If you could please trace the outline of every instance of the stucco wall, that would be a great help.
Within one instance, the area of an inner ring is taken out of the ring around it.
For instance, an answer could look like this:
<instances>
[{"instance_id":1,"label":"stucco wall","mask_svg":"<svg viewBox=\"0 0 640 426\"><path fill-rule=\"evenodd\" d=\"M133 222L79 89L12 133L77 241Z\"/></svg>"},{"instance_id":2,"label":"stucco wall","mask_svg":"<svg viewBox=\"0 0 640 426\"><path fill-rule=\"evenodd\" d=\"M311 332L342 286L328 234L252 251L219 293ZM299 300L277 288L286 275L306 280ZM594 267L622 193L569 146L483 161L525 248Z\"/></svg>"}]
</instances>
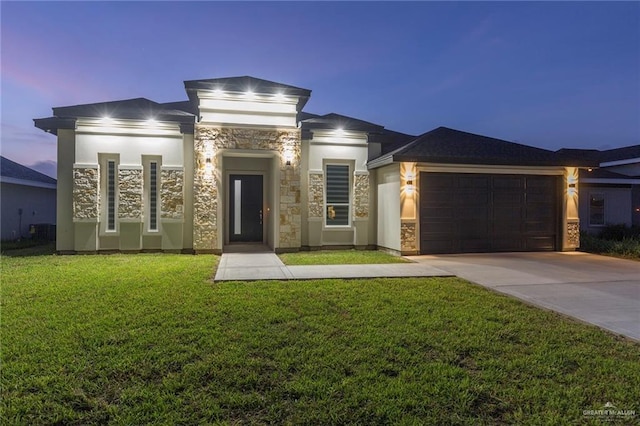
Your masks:
<instances>
[{"instance_id":1,"label":"stucco wall","mask_svg":"<svg viewBox=\"0 0 640 426\"><path fill-rule=\"evenodd\" d=\"M78 120L76 133L75 156L75 162L81 164L98 164L98 153L119 153L120 165L141 165L141 155L161 156L163 166L184 166L182 138L178 124L166 124L162 123L150 125L141 122L120 120L106 124L93 120Z\"/></svg>"},{"instance_id":2,"label":"stucco wall","mask_svg":"<svg viewBox=\"0 0 640 426\"><path fill-rule=\"evenodd\" d=\"M309 218L305 224L305 244L311 247L330 246L350 246L363 247L376 244L370 235L371 206L370 175L366 166L368 151L366 133L362 132L327 130L314 130L312 139L304 141L306 158L303 164L308 164L308 170L306 174L306 201L303 206ZM351 173L350 179L351 187L351 216L350 225L345 227L329 227L325 225L325 168L326 164L349 164Z\"/></svg>"},{"instance_id":3,"label":"stucco wall","mask_svg":"<svg viewBox=\"0 0 640 426\"><path fill-rule=\"evenodd\" d=\"M191 223L185 224L185 175L184 158L190 154L192 139L191 135L183 135L178 124L166 122L150 122L139 120L122 120L78 119L76 132L59 133L59 180L63 187L71 186L72 200L72 216L74 223L70 232L65 232L65 226L58 245L59 250L91 251L96 250L140 250L151 249L180 250L190 248ZM159 180L159 231L153 233L144 226L148 219L149 210L145 194L148 189L145 173L149 158L153 158L161 167L158 172ZM104 200L106 183L104 173L107 158L116 161L117 168L116 215L116 231L105 232L105 223L100 221L106 217ZM66 179L68 157L74 159L68 185ZM185 227L189 229L189 238L183 241ZM64 224L64 217L57 222Z\"/></svg>"},{"instance_id":4,"label":"stucco wall","mask_svg":"<svg viewBox=\"0 0 640 426\"><path fill-rule=\"evenodd\" d=\"M1 219L0 240L14 240L20 238L30 238L29 229L30 224L56 224L56 189L44 188L7 183L2 182L0 191L2 198L0 205L1 207ZM21 208L22 213L18 214Z\"/></svg>"},{"instance_id":5,"label":"stucco wall","mask_svg":"<svg viewBox=\"0 0 640 426\"><path fill-rule=\"evenodd\" d=\"M399 252L402 250L400 228L401 230L400 209L400 168L399 164L393 164L375 170L376 175L377 189L377 245L381 247L391 249Z\"/></svg>"},{"instance_id":6,"label":"stucco wall","mask_svg":"<svg viewBox=\"0 0 640 426\"><path fill-rule=\"evenodd\" d=\"M580 216L580 226L581 230L593 233L599 233L603 226L592 226L589 222L589 205L592 194L600 194L604 195L604 218L605 224L624 224L628 226L632 225L632 201L631 197L632 193L631 188L607 187L590 184L582 184L580 187L580 198L579 202Z\"/></svg>"}]
</instances>

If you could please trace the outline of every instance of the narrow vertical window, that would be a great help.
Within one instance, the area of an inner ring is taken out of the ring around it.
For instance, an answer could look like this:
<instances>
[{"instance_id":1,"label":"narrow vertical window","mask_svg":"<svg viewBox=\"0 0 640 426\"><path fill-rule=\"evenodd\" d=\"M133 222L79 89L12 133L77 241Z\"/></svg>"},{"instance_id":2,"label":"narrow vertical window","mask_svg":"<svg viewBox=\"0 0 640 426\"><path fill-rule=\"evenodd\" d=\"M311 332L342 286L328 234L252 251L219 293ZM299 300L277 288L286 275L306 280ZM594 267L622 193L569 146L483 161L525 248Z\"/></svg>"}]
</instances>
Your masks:
<instances>
[{"instance_id":1,"label":"narrow vertical window","mask_svg":"<svg viewBox=\"0 0 640 426\"><path fill-rule=\"evenodd\" d=\"M149 229L154 231L158 230L157 221L157 203L158 197L157 174L157 162L150 162L149 167L149 174L150 178L149 187L149 204L150 208L149 217Z\"/></svg>"},{"instance_id":2,"label":"narrow vertical window","mask_svg":"<svg viewBox=\"0 0 640 426\"><path fill-rule=\"evenodd\" d=\"M325 222L326 226L348 226L349 222L350 202L349 165L326 165L326 199Z\"/></svg>"},{"instance_id":3,"label":"narrow vertical window","mask_svg":"<svg viewBox=\"0 0 640 426\"><path fill-rule=\"evenodd\" d=\"M115 222L115 194L116 190L115 185L115 161L109 160L107 164L107 231L116 231Z\"/></svg>"},{"instance_id":4,"label":"narrow vertical window","mask_svg":"<svg viewBox=\"0 0 640 426\"><path fill-rule=\"evenodd\" d=\"M590 194L589 213L589 224L593 226L601 226L605 224L605 200L603 194Z\"/></svg>"}]
</instances>

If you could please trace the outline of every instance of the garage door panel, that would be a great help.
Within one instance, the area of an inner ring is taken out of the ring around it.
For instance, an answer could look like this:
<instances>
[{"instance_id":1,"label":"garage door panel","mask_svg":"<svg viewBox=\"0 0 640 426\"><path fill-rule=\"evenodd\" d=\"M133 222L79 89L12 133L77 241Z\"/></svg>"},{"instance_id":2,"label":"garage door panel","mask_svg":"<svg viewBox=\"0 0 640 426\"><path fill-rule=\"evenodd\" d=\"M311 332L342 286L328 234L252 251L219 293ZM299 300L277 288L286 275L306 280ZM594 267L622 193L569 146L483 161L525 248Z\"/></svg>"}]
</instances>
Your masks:
<instances>
[{"instance_id":1,"label":"garage door panel","mask_svg":"<svg viewBox=\"0 0 640 426\"><path fill-rule=\"evenodd\" d=\"M551 223L548 221L529 221L525 223L525 228L524 230L526 234L546 234L553 233L554 229L553 223Z\"/></svg>"},{"instance_id":2,"label":"garage door panel","mask_svg":"<svg viewBox=\"0 0 640 426\"><path fill-rule=\"evenodd\" d=\"M558 222L558 178L553 176L427 173L420 174L420 201L421 253L444 253L539 250L554 250L556 246Z\"/></svg>"},{"instance_id":3,"label":"garage door panel","mask_svg":"<svg viewBox=\"0 0 640 426\"><path fill-rule=\"evenodd\" d=\"M497 175L493 177L493 189L511 189L520 193L524 187L524 178L519 176L514 177Z\"/></svg>"},{"instance_id":4,"label":"garage door panel","mask_svg":"<svg viewBox=\"0 0 640 426\"><path fill-rule=\"evenodd\" d=\"M470 175L465 176L459 176L456 187L458 188L462 188L474 190L488 188L490 184L490 181L488 177L484 176Z\"/></svg>"},{"instance_id":5,"label":"garage door panel","mask_svg":"<svg viewBox=\"0 0 640 426\"><path fill-rule=\"evenodd\" d=\"M528 237L526 240L526 250L531 251L551 251L555 250L555 238L550 237L546 236L539 237Z\"/></svg>"},{"instance_id":6,"label":"garage door panel","mask_svg":"<svg viewBox=\"0 0 640 426\"><path fill-rule=\"evenodd\" d=\"M422 210L425 219L449 219L453 220L455 217L455 209L448 207L437 207L435 208L426 208Z\"/></svg>"},{"instance_id":7,"label":"garage door panel","mask_svg":"<svg viewBox=\"0 0 640 426\"><path fill-rule=\"evenodd\" d=\"M432 236L440 236L442 237L451 235L457 232L457 227L455 223L451 221L434 221L427 224L421 224L421 235L425 237Z\"/></svg>"},{"instance_id":8,"label":"garage door panel","mask_svg":"<svg viewBox=\"0 0 640 426\"><path fill-rule=\"evenodd\" d=\"M493 240L493 245L492 243L491 251L520 251L524 250L524 244L519 235L514 238L505 237L501 238L497 238Z\"/></svg>"},{"instance_id":9,"label":"garage door panel","mask_svg":"<svg viewBox=\"0 0 640 426\"><path fill-rule=\"evenodd\" d=\"M460 248L459 252L470 253L477 253L490 251L490 247L489 243L485 238L480 239L465 239L461 240Z\"/></svg>"}]
</instances>

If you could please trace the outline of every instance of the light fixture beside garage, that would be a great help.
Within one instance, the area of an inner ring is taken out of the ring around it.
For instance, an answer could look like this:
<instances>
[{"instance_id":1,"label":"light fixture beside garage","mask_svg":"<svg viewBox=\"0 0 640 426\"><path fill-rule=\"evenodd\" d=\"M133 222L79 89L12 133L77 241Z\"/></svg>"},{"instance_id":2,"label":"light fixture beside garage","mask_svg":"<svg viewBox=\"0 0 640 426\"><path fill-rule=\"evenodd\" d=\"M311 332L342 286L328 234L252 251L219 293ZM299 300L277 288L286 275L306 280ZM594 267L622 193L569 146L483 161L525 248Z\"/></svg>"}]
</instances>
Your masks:
<instances>
[{"instance_id":1,"label":"light fixture beside garage","mask_svg":"<svg viewBox=\"0 0 640 426\"><path fill-rule=\"evenodd\" d=\"M415 191L415 187L414 183L415 177L415 173L411 170L405 172L405 181L404 190L407 196L408 195L413 195Z\"/></svg>"}]
</instances>

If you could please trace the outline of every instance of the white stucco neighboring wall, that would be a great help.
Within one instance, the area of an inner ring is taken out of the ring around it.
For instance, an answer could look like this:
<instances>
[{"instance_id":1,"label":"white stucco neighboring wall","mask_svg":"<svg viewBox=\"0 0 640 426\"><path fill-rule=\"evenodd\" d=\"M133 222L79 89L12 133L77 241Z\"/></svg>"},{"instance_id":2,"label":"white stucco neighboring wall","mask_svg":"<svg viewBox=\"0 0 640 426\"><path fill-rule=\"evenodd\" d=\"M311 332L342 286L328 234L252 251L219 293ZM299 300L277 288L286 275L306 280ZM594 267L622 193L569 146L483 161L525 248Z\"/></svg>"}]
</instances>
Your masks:
<instances>
[{"instance_id":1,"label":"white stucco neighboring wall","mask_svg":"<svg viewBox=\"0 0 640 426\"><path fill-rule=\"evenodd\" d=\"M98 164L98 153L119 153L121 165L142 165L142 155L148 155L162 156L162 166L184 166L183 138L178 124L157 122L151 123L143 121L125 120L111 120L79 119L77 123L75 150L75 162L79 164Z\"/></svg>"},{"instance_id":2,"label":"white stucco neighboring wall","mask_svg":"<svg viewBox=\"0 0 640 426\"><path fill-rule=\"evenodd\" d=\"M199 100L200 123L207 124L215 124L229 126L253 126L276 127L297 127L296 121L298 97L278 95L252 94L231 92L198 91L197 95Z\"/></svg>"},{"instance_id":3,"label":"white stucco neighboring wall","mask_svg":"<svg viewBox=\"0 0 640 426\"><path fill-rule=\"evenodd\" d=\"M375 169L377 189L377 245L382 248L387 248L399 252L401 251L401 218L400 191L401 187L400 164L396 163L381 168Z\"/></svg>"},{"instance_id":4,"label":"white stucco neighboring wall","mask_svg":"<svg viewBox=\"0 0 640 426\"><path fill-rule=\"evenodd\" d=\"M307 190L302 205L303 215L306 219L307 227L303 233L303 245L312 247L335 246L344 246L367 247L376 243L370 238L371 205L369 172L366 165L368 153L367 136L365 132L346 131L329 129L314 129L310 140L303 140L303 156L302 163L305 167L303 183ZM325 217L326 205L326 182L325 169L328 164L341 164L348 165L350 169L350 183L351 191L350 198L351 208L349 225L341 226L327 226Z\"/></svg>"}]
</instances>

